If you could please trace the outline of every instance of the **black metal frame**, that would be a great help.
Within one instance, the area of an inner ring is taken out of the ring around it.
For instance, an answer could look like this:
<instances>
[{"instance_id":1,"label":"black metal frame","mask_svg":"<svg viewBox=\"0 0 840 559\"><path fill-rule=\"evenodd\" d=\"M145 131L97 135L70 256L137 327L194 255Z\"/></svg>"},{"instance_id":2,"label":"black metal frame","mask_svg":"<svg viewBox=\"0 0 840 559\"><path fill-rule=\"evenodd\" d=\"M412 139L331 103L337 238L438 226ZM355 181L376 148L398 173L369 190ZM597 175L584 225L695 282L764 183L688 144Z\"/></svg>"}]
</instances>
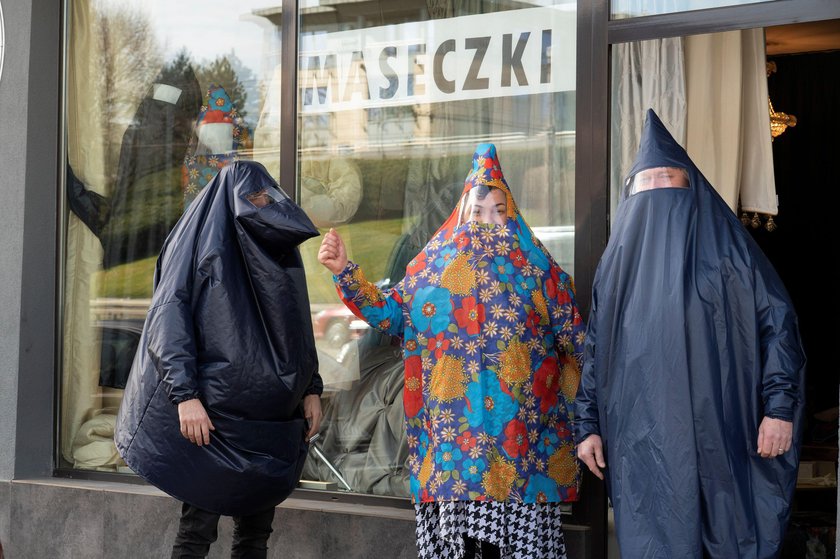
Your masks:
<instances>
[{"instance_id":1,"label":"black metal frame","mask_svg":"<svg viewBox=\"0 0 840 559\"><path fill-rule=\"evenodd\" d=\"M577 47L577 83L575 200L576 224L575 247L575 279L578 304L584 317L588 316L592 284L597 264L608 240L609 206L609 161L611 45L620 43L660 38L743 29L840 18L840 0L778 0L752 4L615 20L609 20L609 0L580 0L578 4ZM589 526L591 535L589 557L607 557L607 504L604 484L587 471L584 476L580 501L575 506L573 518L575 523Z\"/></svg>"}]
</instances>

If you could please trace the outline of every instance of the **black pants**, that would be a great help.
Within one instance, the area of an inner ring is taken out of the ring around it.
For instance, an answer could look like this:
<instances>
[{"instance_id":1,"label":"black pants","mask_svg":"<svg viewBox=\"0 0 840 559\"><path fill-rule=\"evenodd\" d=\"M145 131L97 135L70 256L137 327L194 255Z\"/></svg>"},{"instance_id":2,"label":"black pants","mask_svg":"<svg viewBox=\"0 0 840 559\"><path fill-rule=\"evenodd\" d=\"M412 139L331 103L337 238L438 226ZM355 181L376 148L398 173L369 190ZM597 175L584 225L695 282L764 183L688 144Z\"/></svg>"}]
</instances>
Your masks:
<instances>
[{"instance_id":1,"label":"black pants","mask_svg":"<svg viewBox=\"0 0 840 559\"><path fill-rule=\"evenodd\" d=\"M179 528L172 551L171 559L186 559L203 558L208 555L210 546L218 537L217 527L220 515L183 503ZM231 559L265 559L267 555L267 542L272 530L271 526L274 518L274 507L251 515L234 517L234 529L231 553Z\"/></svg>"},{"instance_id":2,"label":"black pants","mask_svg":"<svg viewBox=\"0 0 840 559\"><path fill-rule=\"evenodd\" d=\"M465 537L465 552L464 559L474 559L476 556L479 549L481 550L481 559L500 559L501 556L499 547L484 541L472 539L474 538Z\"/></svg>"}]
</instances>

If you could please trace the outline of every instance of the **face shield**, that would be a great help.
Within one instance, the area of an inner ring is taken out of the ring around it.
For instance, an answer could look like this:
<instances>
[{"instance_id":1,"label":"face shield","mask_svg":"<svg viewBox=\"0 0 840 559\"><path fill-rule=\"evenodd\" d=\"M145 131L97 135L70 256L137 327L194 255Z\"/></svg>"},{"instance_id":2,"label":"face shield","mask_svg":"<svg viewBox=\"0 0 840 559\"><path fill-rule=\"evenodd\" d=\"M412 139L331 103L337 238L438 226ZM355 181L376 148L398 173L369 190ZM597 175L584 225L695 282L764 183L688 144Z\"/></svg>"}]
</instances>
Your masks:
<instances>
[{"instance_id":1,"label":"face shield","mask_svg":"<svg viewBox=\"0 0 840 559\"><path fill-rule=\"evenodd\" d=\"M687 172L684 168L676 167L654 167L639 172L628 179L627 184L628 197L643 191L665 188L689 188L690 185Z\"/></svg>"},{"instance_id":2,"label":"face shield","mask_svg":"<svg viewBox=\"0 0 840 559\"><path fill-rule=\"evenodd\" d=\"M279 201L283 199L283 195L278 192L275 188L269 186L256 191L253 191L244 195L244 198L254 206L259 209Z\"/></svg>"},{"instance_id":3,"label":"face shield","mask_svg":"<svg viewBox=\"0 0 840 559\"><path fill-rule=\"evenodd\" d=\"M459 225L472 222L496 225L504 225L507 220L507 198L503 190L480 185L469 190L461 204L461 211L459 217Z\"/></svg>"}]
</instances>

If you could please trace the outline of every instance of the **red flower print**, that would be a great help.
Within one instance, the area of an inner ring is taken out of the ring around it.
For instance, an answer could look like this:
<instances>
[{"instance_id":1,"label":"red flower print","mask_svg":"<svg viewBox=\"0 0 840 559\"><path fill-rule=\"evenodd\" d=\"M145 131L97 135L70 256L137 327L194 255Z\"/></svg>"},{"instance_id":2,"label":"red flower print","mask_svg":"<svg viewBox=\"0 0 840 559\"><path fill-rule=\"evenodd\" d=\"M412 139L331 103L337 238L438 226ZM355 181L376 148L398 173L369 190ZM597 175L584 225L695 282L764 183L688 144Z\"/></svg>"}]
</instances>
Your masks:
<instances>
[{"instance_id":1,"label":"red flower print","mask_svg":"<svg viewBox=\"0 0 840 559\"><path fill-rule=\"evenodd\" d=\"M406 269L409 274L414 274L422 270L426 267L426 253L422 252L409 262Z\"/></svg>"},{"instance_id":2,"label":"red flower print","mask_svg":"<svg viewBox=\"0 0 840 559\"><path fill-rule=\"evenodd\" d=\"M504 431L506 439L503 445L504 450L513 458L523 455L527 452L529 445L527 434L527 428L524 422L514 419L507 424Z\"/></svg>"},{"instance_id":3,"label":"red flower print","mask_svg":"<svg viewBox=\"0 0 840 559\"><path fill-rule=\"evenodd\" d=\"M404 376L405 380L405 385L403 394L404 408L406 417L415 417L423 407L422 380L422 368L421 357L418 355L408 357L404 362L405 370Z\"/></svg>"},{"instance_id":4,"label":"red flower print","mask_svg":"<svg viewBox=\"0 0 840 559\"><path fill-rule=\"evenodd\" d=\"M540 322L540 318L538 314L534 310L530 310L528 316L526 320L526 327L530 328L531 332L535 336L539 334L538 326Z\"/></svg>"},{"instance_id":5,"label":"red flower print","mask_svg":"<svg viewBox=\"0 0 840 559\"><path fill-rule=\"evenodd\" d=\"M545 281L546 289L546 293L549 298L552 299L556 298L558 291L559 275L555 267L551 267L550 272L550 278Z\"/></svg>"},{"instance_id":6,"label":"red flower print","mask_svg":"<svg viewBox=\"0 0 840 559\"><path fill-rule=\"evenodd\" d=\"M547 413L550 408L557 404L558 398L560 372L555 358L546 358L534 375L533 394L540 399L540 409L542 413Z\"/></svg>"},{"instance_id":7,"label":"red flower print","mask_svg":"<svg viewBox=\"0 0 840 559\"><path fill-rule=\"evenodd\" d=\"M459 327L466 330L469 335L478 335L480 332L480 325L485 319L484 305L478 304L475 297L467 297L462 300L462 306L454 311L454 315Z\"/></svg>"},{"instance_id":8,"label":"red flower print","mask_svg":"<svg viewBox=\"0 0 840 559\"><path fill-rule=\"evenodd\" d=\"M465 247L469 245L470 239L465 232L461 232L455 236L453 240L458 250L464 250Z\"/></svg>"},{"instance_id":9,"label":"red flower print","mask_svg":"<svg viewBox=\"0 0 840 559\"><path fill-rule=\"evenodd\" d=\"M557 434L560 440L566 440L572 437L571 432L566 423L561 421L562 422L558 422L556 430L557 430Z\"/></svg>"},{"instance_id":10,"label":"red flower print","mask_svg":"<svg viewBox=\"0 0 840 559\"><path fill-rule=\"evenodd\" d=\"M455 439L457 443L463 451L467 451L475 446L478 440L472 435L470 431L466 431Z\"/></svg>"},{"instance_id":11,"label":"red flower print","mask_svg":"<svg viewBox=\"0 0 840 559\"><path fill-rule=\"evenodd\" d=\"M488 157L484 159L484 168L489 169L493 168L494 164L494 160Z\"/></svg>"},{"instance_id":12,"label":"red flower print","mask_svg":"<svg viewBox=\"0 0 840 559\"><path fill-rule=\"evenodd\" d=\"M428 342L427 348L430 352L434 352L437 359L440 359L444 351L445 351L449 348L450 342L449 340L444 340L444 332L441 332L434 337L429 339Z\"/></svg>"},{"instance_id":13,"label":"red flower print","mask_svg":"<svg viewBox=\"0 0 840 559\"><path fill-rule=\"evenodd\" d=\"M490 173L492 179L499 179L503 176L500 169L493 168Z\"/></svg>"},{"instance_id":14,"label":"red flower print","mask_svg":"<svg viewBox=\"0 0 840 559\"><path fill-rule=\"evenodd\" d=\"M510 253L510 257L514 266L520 268L527 264L526 258L523 254L520 249L515 249Z\"/></svg>"}]
</instances>

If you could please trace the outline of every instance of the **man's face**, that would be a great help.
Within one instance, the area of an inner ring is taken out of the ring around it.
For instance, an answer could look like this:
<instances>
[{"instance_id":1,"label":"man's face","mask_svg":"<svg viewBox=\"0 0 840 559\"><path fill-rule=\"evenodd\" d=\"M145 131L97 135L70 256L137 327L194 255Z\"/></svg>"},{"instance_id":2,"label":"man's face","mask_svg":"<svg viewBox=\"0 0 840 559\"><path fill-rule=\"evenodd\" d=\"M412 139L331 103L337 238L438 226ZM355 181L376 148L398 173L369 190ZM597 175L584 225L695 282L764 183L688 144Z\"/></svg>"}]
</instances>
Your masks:
<instances>
[{"instance_id":1,"label":"man's face","mask_svg":"<svg viewBox=\"0 0 840 559\"><path fill-rule=\"evenodd\" d=\"M464 213L465 221L499 225L505 224L507 219L507 200L504 192L496 188L487 189L482 187L477 187L470 190L465 204Z\"/></svg>"},{"instance_id":2,"label":"man's face","mask_svg":"<svg viewBox=\"0 0 840 559\"><path fill-rule=\"evenodd\" d=\"M262 189L262 190L246 195L247 200L253 204L258 208L262 208L266 206L274 201L271 197L266 189Z\"/></svg>"},{"instance_id":3,"label":"man's face","mask_svg":"<svg viewBox=\"0 0 840 559\"><path fill-rule=\"evenodd\" d=\"M688 188L689 186L687 175L684 169L676 167L657 167L644 170L636 174L633 178L633 193L659 188Z\"/></svg>"}]
</instances>

